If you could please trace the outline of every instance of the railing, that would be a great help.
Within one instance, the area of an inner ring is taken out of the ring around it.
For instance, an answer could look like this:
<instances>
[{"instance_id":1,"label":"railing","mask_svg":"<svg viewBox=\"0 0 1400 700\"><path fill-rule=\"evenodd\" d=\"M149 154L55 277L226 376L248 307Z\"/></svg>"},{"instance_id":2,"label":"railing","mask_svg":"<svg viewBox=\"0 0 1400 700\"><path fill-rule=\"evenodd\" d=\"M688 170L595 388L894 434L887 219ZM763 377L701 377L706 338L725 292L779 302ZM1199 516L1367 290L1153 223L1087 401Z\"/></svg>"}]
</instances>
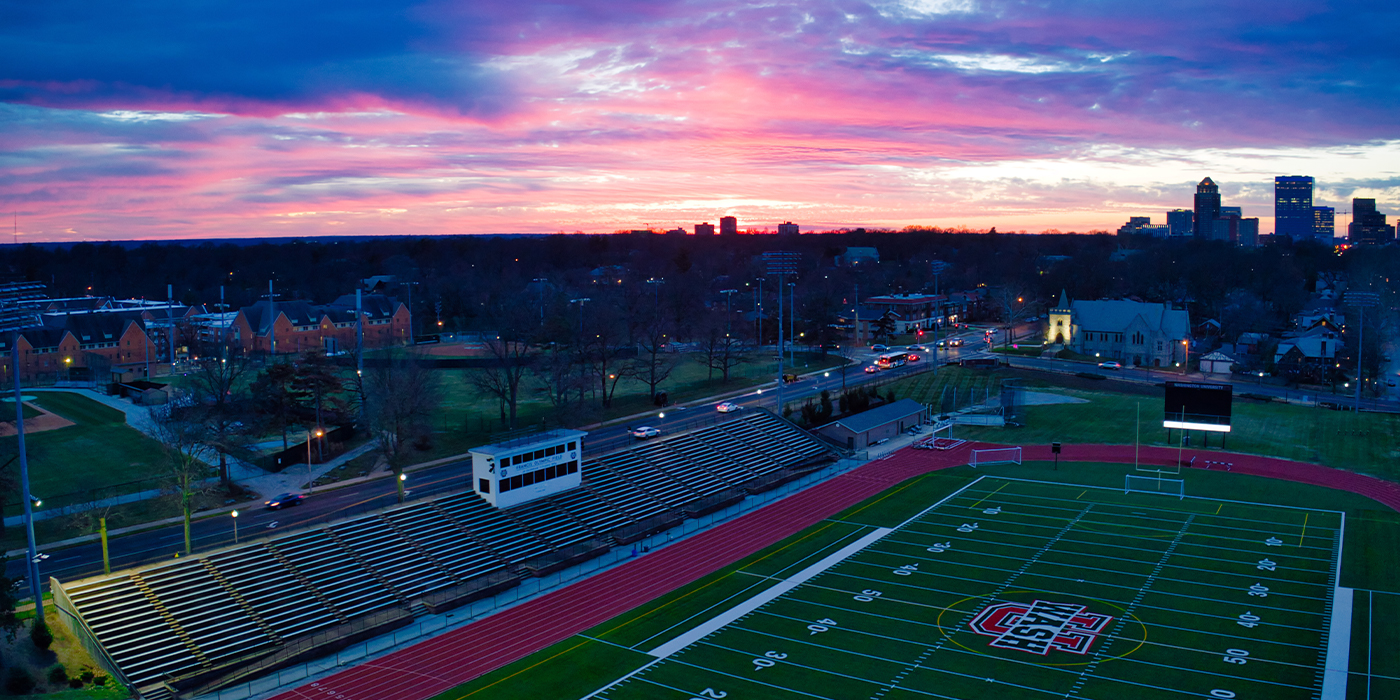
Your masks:
<instances>
[{"instance_id":1,"label":"railing","mask_svg":"<svg viewBox=\"0 0 1400 700\"><path fill-rule=\"evenodd\" d=\"M180 691L181 695L189 697L237 683L242 679L259 676L294 662L299 657L318 649L333 647L338 641L400 623L407 625L414 615L406 609L396 607L379 611L323 631L296 639L282 646L250 653L239 658L219 663L222 667L232 668L245 660L264 657L235 669L227 674ZM202 670L195 673L166 680L167 685L178 688L182 685L191 685L190 681L210 675L210 670Z\"/></svg>"}]
</instances>

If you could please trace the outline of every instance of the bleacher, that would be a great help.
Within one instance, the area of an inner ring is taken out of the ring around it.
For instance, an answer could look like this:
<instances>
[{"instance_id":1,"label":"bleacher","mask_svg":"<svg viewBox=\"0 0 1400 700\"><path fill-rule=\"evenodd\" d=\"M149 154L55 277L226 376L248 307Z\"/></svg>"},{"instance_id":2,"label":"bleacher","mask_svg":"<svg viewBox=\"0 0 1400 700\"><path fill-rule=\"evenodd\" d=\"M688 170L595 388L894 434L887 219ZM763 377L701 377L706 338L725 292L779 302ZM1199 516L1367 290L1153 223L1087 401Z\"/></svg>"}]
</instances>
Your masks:
<instances>
[{"instance_id":1,"label":"bleacher","mask_svg":"<svg viewBox=\"0 0 1400 700\"><path fill-rule=\"evenodd\" d=\"M686 506L780 470L805 464L829 454L824 444L766 412L756 411L712 426L590 459L582 467L584 487L501 511L471 492L441 497L127 573L58 585L55 597L61 607L76 613L128 682L140 689L202 673L202 683L223 670L232 671L299 638L351 623L379 610L409 608L426 594L459 590L498 574L527 575L552 555L588 542L612 542L610 534L673 513L678 519Z\"/></svg>"}]
</instances>

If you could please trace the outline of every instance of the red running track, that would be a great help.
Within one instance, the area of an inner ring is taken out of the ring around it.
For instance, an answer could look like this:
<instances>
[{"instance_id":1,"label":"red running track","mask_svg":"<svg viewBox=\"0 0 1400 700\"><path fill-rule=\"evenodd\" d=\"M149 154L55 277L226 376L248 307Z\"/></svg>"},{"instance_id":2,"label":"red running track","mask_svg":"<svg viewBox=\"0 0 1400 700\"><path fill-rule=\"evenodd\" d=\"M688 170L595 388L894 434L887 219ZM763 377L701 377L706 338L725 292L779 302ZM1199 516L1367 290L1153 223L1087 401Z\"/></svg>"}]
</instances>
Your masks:
<instances>
[{"instance_id":1,"label":"red running track","mask_svg":"<svg viewBox=\"0 0 1400 700\"><path fill-rule=\"evenodd\" d=\"M418 700L431 697L584 631L732 563L819 522L844 509L908 479L932 471L966 464L968 449L992 446L967 444L946 452L904 449L816 485L739 518L474 623L275 696L272 700ZM1353 491L1400 511L1400 486L1364 475L1288 460L1231 453L1186 451L1185 460L1196 455L1199 469L1207 459L1231 463L1230 471ZM1133 445L1065 445L1061 456L1064 460L1133 463ZM1179 451L1169 448L1143 447L1140 457L1144 463L1175 464ZM1023 460L1049 460L1053 458L1048 445L1024 447Z\"/></svg>"}]
</instances>

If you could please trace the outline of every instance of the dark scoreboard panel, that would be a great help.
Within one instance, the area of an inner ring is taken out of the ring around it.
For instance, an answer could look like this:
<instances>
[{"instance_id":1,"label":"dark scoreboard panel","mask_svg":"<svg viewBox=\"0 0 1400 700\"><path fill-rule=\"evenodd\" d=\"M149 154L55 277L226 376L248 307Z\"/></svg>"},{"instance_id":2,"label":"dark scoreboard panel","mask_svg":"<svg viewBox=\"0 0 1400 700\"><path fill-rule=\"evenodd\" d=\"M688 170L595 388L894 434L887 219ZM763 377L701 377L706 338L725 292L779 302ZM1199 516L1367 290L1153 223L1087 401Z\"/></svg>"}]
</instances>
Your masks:
<instances>
[{"instance_id":1,"label":"dark scoreboard panel","mask_svg":"<svg viewBox=\"0 0 1400 700\"><path fill-rule=\"evenodd\" d=\"M1232 406L1232 385L1188 382L1166 382L1164 419L1168 427L1192 427L1221 426L1227 429L1231 422Z\"/></svg>"}]
</instances>

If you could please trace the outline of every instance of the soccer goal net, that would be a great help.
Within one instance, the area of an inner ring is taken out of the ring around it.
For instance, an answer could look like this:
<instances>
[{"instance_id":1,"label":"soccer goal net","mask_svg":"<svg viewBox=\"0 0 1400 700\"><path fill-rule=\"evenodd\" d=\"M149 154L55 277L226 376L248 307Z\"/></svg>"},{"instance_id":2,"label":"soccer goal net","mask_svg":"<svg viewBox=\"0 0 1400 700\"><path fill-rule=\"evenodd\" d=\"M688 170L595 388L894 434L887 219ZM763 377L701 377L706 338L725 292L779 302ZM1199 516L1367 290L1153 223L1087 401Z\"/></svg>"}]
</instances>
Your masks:
<instances>
[{"instance_id":1,"label":"soccer goal net","mask_svg":"<svg viewBox=\"0 0 1400 700\"><path fill-rule=\"evenodd\" d=\"M1184 480L1178 479L1165 479L1158 477L1151 477L1131 475L1125 475L1125 494L1137 492L1142 493L1153 493L1171 495L1176 495L1180 499L1184 499Z\"/></svg>"},{"instance_id":2,"label":"soccer goal net","mask_svg":"<svg viewBox=\"0 0 1400 700\"><path fill-rule=\"evenodd\" d=\"M975 468L982 464L1009 463L1021 464L1022 458L1022 448L1018 447L1008 448L978 449L972 451L969 465Z\"/></svg>"}]
</instances>

